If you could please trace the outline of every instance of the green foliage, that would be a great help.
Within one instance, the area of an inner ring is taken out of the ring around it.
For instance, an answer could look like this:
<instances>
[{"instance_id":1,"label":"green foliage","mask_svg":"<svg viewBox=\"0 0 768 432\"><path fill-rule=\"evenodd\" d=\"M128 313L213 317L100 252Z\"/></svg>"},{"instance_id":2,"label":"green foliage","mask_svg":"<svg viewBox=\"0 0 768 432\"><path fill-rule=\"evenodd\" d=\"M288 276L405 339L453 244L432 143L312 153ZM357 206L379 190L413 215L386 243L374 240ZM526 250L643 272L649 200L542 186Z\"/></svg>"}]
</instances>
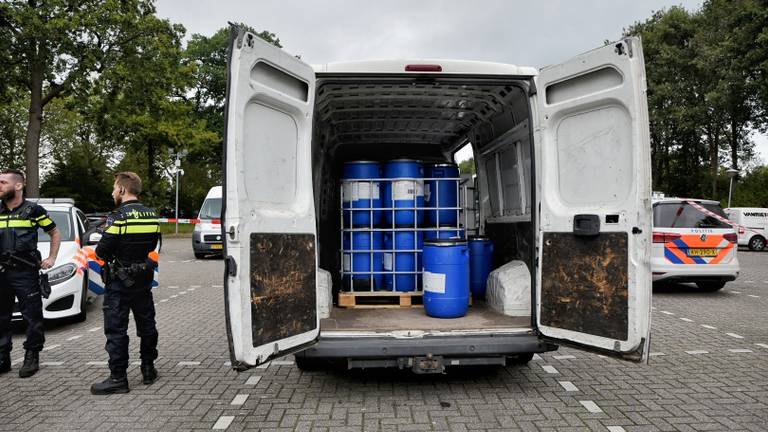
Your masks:
<instances>
[{"instance_id":1,"label":"green foliage","mask_svg":"<svg viewBox=\"0 0 768 432\"><path fill-rule=\"evenodd\" d=\"M64 197L73 198L79 208L85 212L105 211L114 207L114 203L111 196L113 177L108 171L106 161L87 143L79 143L66 151L62 158L56 160L52 173L46 178L41 188L41 196L48 197Z\"/></svg>"},{"instance_id":2,"label":"green foliage","mask_svg":"<svg viewBox=\"0 0 768 432\"><path fill-rule=\"evenodd\" d=\"M768 207L768 166L762 166L757 168L738 181L734 180L732 201L731 205L734 207ZM728 204L725 201L723 205Z\"/></svg>"},{"instance_id":3,"label":"green foliage","mask_svg":"<svg viewBox=\"0 0 768 432\"><path fill-rule=\"evenodd\" d=\"M699 11L690 12L680 7L674 7L654 13L648 20L633 24L624 34L642 36L646 67L652 152L653 187L670 195L704 197L717 199L728 193L727 181L723 182L723 166L737 167L753 165L755 153L748 134L752 128L765 128L765 120L760 118L767 105L758 99L759 89L768 87L767 75L760 72L761 63L766 68L768 32L766 32L768 5L754 0L707 0ZM763 39L755 41L755 35L764 35Z\"/></svg>"},{"instance_id":4,"label":"green foliage","mask_svg":"<svg viewBox=\"0 0 768 432\"><path fill-rule=\"evenodd\" d=\"M459 162L459 169L461 174L475 174L476 172L475 163L473 158L472 158Z\"/></svg>"}]
</instances>

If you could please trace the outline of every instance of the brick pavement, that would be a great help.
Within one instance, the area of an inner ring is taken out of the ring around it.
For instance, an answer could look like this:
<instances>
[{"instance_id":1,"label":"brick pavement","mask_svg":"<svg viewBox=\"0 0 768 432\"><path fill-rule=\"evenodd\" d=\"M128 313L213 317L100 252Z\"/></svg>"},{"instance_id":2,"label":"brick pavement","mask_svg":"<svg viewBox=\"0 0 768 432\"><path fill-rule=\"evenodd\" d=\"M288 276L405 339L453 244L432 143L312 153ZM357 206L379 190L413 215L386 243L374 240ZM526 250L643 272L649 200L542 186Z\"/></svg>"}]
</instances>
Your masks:
<instances>
[{"instance_id":1,"label":"brick pavement","mask_svg":"<svg viewBox=\"0 0 768 432\"><path fill-rule=\"evenodd\" d=\"M678 286L654 291L651 365L631 364L568 348L538 356L525 367L463 369L435 377L390 370L302 372L289 359L240 373L229 370L223 315L221 260L193 260L188 239L169 239L161 263L162 286L155 291L160 333L159 382L143 387L136 364L129 369L130 394L92 397L88 386L108 373L99 305L90 307L88 321L79 324L49 323L46 347L54 347L42 353L43 368L37 376L22 381L15 372L0 377L0 431L55 430L210 430L215 427L233 431L253 430L360 431L473 431L480 430L567 431L611 431L768 430L768 322L765 312L768 302L768 253L740 252L743 275L718 293L701 293L690 287ZM21 333L16 333L14 359L21 357ZM131 339L131 355L138 357L137 337Z\"/></svg>"}]
</instances>

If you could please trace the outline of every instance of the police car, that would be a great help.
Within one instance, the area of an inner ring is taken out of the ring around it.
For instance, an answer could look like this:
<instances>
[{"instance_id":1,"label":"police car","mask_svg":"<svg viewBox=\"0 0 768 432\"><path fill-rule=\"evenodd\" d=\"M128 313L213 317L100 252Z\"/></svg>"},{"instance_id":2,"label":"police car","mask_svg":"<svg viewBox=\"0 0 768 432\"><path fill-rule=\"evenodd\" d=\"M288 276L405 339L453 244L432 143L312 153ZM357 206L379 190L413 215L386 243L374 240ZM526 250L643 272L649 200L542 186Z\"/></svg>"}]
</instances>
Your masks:
<instances>
[{"instance_id":1,"label":"police car","mask_svg":"<svg viewBox=\"0 0 768 432\"><path fill-rule=\"evenodd\" d=\"M87 257L81 246L89 226L85 214L74 205L74 200L66 198L28 199L37 203L45 208L61 234L61 244L56 261L51 269L46 272L51 286L51 293L48 299L42 298L44 319L55 319L73 317L78 321L83 321L86 317L86 304L104 292L97 285L89 284L89 273ZM50 249L50 237L42 230L38 230L38 249L42 257L47 257ZM18 310L18 301L14 309L13 320L21 320L22 316Z\"/></svg>"},{"instance_id":2,"label":"police car","mask_svg":"<svg viewBox=\"0 0 768 432\"><path fill-rule=\"evenodd\" d=\"M653 199L653 242L651 263L653 282L694 282L701 290L716 291L723 288L726 282L736 280L740 271L737 255L737 230L728 220L718 201L681 198Z\"/></svg>"}]
</instances>

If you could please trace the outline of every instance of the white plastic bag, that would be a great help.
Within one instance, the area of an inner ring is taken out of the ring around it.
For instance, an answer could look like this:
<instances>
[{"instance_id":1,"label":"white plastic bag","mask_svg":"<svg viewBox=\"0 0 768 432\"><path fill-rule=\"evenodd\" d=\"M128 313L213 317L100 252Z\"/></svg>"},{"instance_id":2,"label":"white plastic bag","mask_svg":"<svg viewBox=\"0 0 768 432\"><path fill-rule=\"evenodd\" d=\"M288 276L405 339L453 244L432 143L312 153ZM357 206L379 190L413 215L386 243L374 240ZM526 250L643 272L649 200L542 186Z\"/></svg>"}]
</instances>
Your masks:
<instances>
[{"instance_id":1,"label":"white plastic bag","mask_svg":"<svg viewBox=\"0 0 768 432\"><path fill-rule=\"evenodd\" d=\"M521 261L511 261L492 271L489 276L487 282L486 300L488 305L494 310L508 316L530 316L531 312L531 280L530 273L526 265Z\"/></svg>"},{"instance_id":2,"label":"white plastic bag","mask_svg":"<svg viewBox=\"0 0 768 432\"><path fill-rule=\"evenodd\" d=\"M318 267L317 278L317 294L318 312L320 319L329 318L333 305L332 282L332 278L331 273Z\"/></svg>"}]
</instances>

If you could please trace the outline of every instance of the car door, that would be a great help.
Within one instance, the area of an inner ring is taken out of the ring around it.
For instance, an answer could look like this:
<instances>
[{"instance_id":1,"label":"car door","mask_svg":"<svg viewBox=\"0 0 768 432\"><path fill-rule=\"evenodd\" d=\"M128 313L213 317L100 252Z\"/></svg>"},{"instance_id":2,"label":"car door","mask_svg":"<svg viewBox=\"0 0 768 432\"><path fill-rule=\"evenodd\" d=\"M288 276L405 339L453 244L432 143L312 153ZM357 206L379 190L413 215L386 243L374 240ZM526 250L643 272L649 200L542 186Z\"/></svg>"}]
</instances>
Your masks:
<instances>
[{"instance_id":1,"label":"car door","mask_svg":"<svg viewBox=\"0 0 768 432\"><path fill-rule=\"evenodd\" d=\"M319 334L316 294L317 247L311 159L311 133L315 86L315 74L310 65L241 29L233 28L228 69L228 92L224 149L225 171L222 233L225 239L225 303L230 351L233 366L242 370L314 344Z\"/></svg>"},{"instance_id":2,"label":"car door","mask_svg":"<svg viewBox=\"0 0 768 432\"><path fill-rule=\"evenodd\" d=\"M644 63L640 39L628 38L586 53L559 65L543 68L536 80L537 93L535 100L537 125L535 135L539 158L540 203L535 325L544 338L557 342L600 351L637 361L647 359L649 344L651 289L650 253L652 225L651 214L650 151Z\"/></svg>"}]
</instances>

